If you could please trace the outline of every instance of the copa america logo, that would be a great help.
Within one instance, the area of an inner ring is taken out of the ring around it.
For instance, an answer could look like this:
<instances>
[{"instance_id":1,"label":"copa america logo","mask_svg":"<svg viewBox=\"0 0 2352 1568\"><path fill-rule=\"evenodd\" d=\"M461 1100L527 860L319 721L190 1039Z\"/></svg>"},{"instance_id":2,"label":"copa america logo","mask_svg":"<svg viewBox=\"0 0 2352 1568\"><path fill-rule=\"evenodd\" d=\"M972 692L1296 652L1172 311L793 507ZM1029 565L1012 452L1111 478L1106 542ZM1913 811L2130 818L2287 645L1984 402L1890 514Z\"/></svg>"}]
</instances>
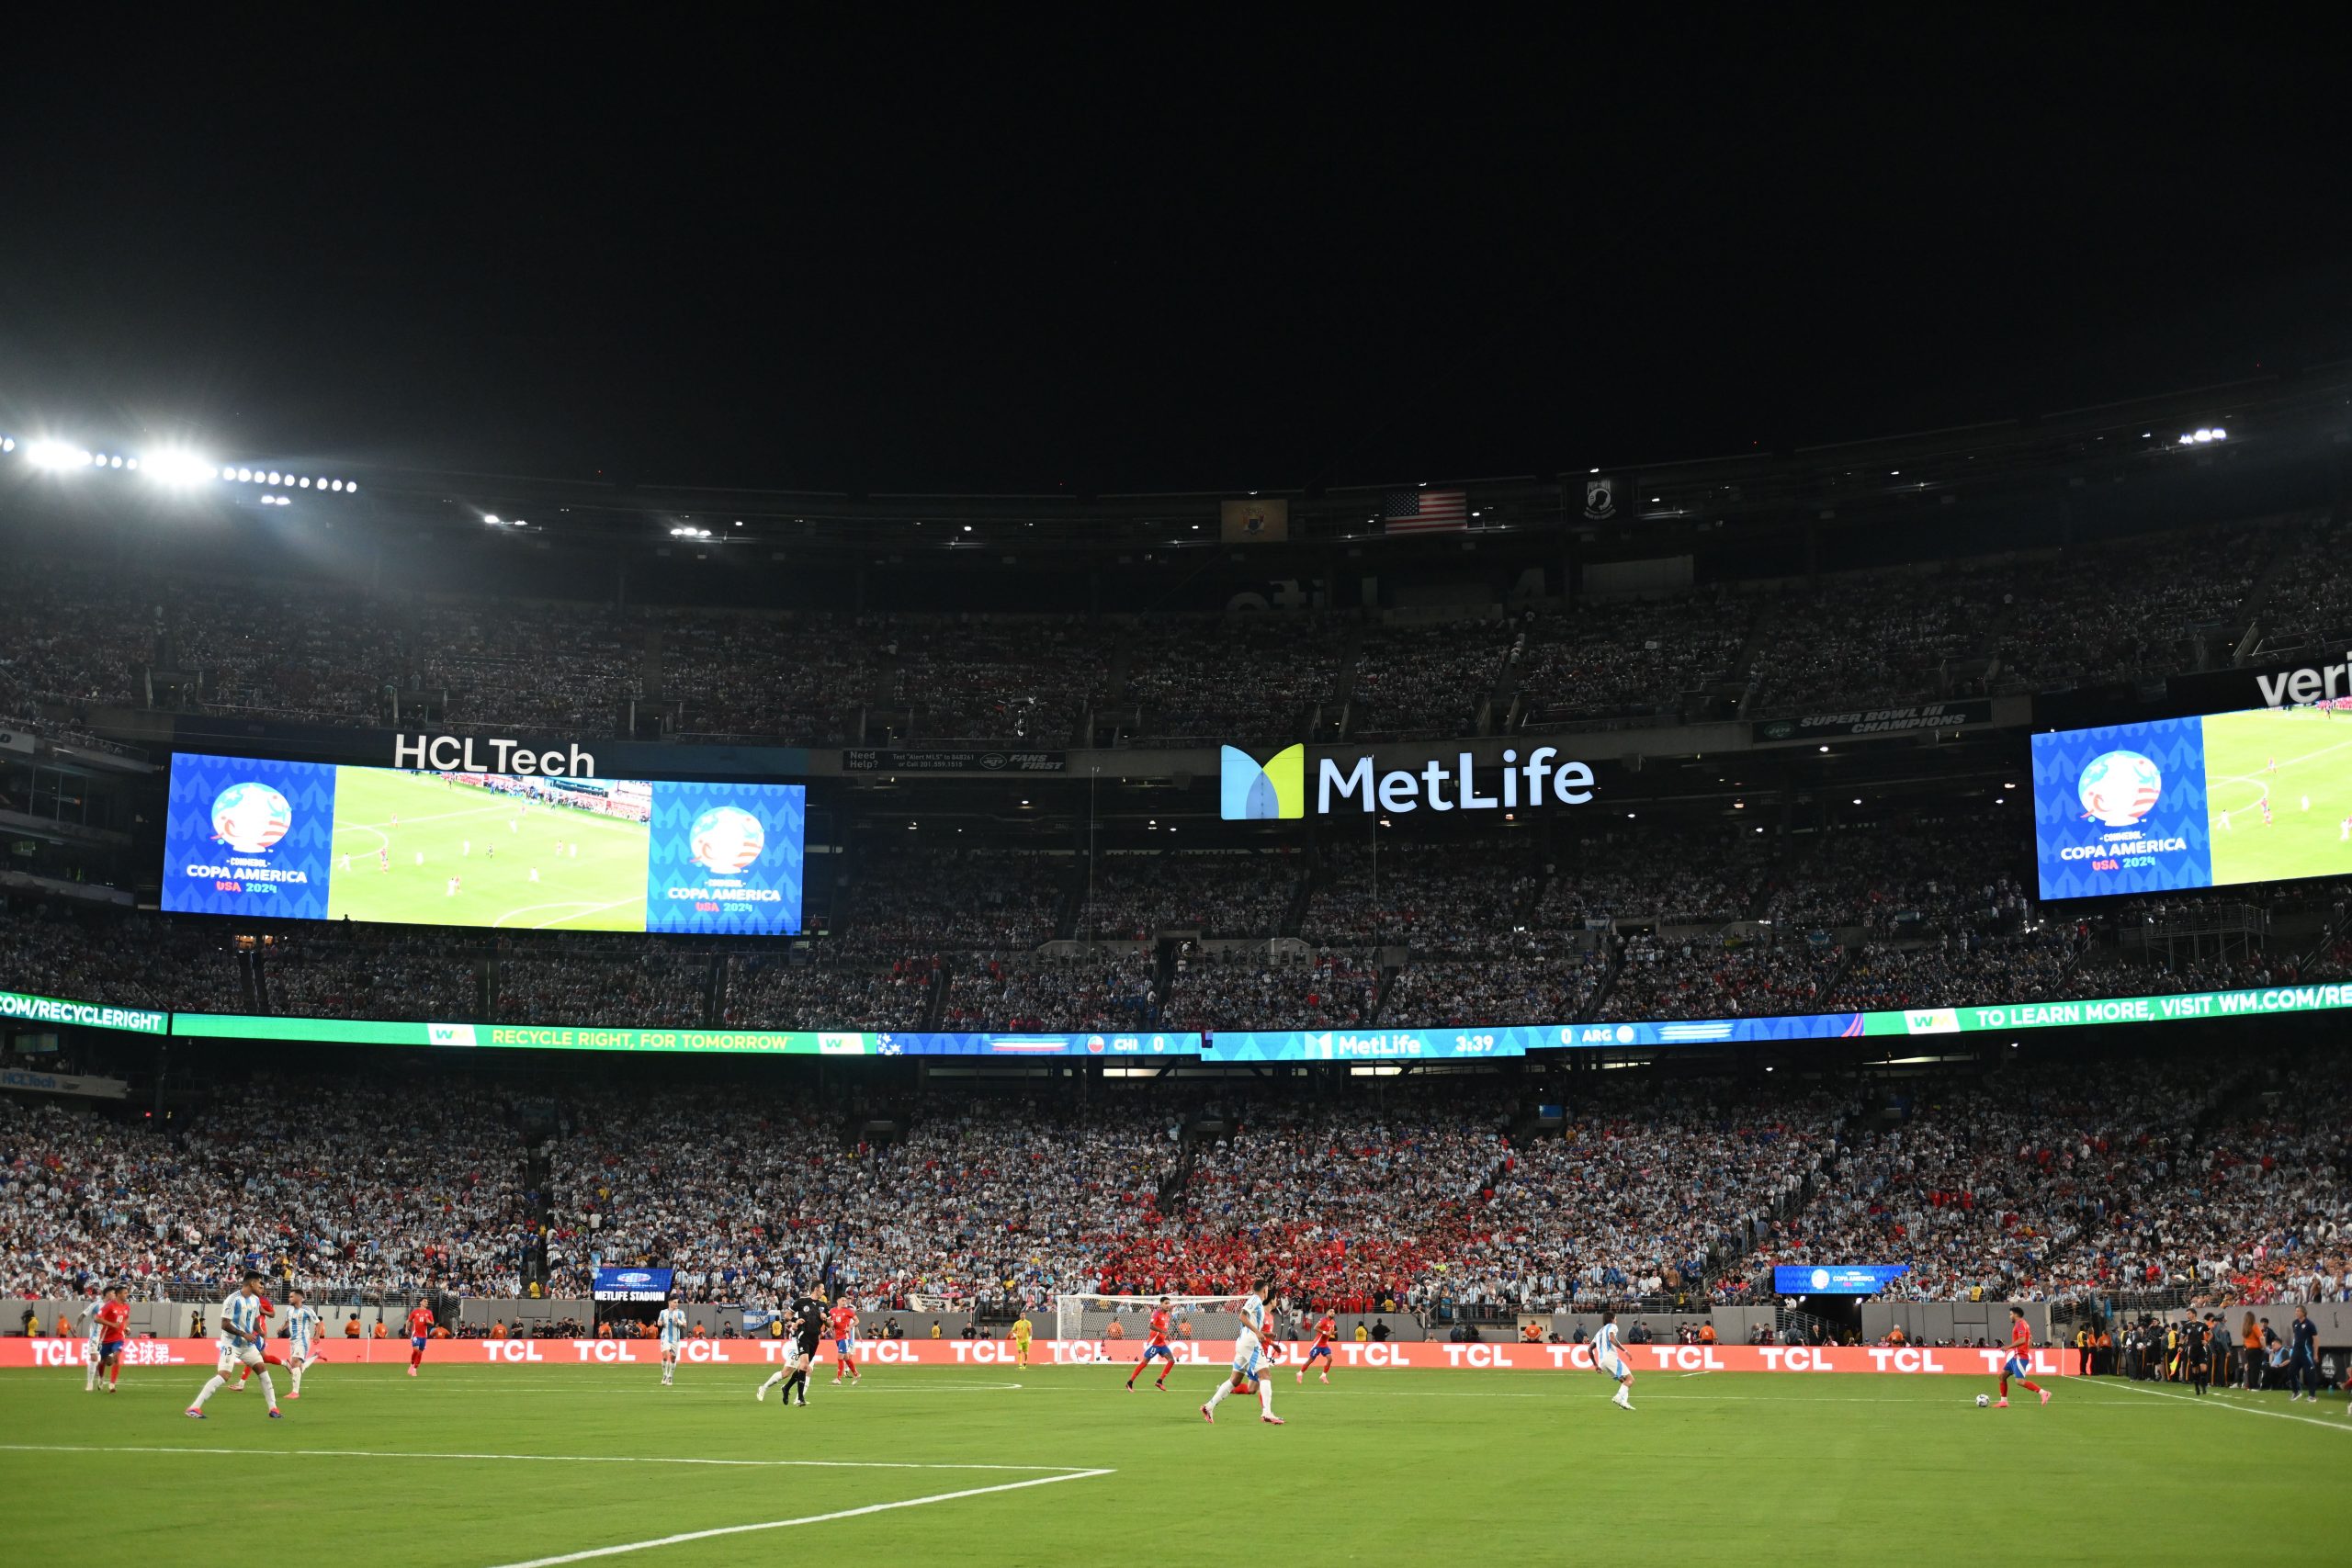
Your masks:
<instances>
[{"instance_id":1,"label":"copa america logo","mask_svg":"<svg viewBox=\"0 0 2352 1568\"><path fill-rule=\"evenodd\" d=\"M2130 827L2152 811L2161 794L2162 777L2156 764L2145 755L2127 750L2116 750L2095 758L2083 769L2078 780L2078 798L2087 814L2108 827Z\"/></svg>"},{"instance_id":2,"label":"copa america logo","mask_svg":"<svg viewBox=\"0 0 2352 1568\"><path fill-rule=\"evenodd\" d=\"M1815 1290L1826 1290L1831 1282L1831 1277L1828 1269L1816 1268L1813 1272L1810 1280Z\"/></svg>"},{"instance_id":3,"label":"copa america logo","mask_svg":"<svg viewBox=\"0 0 2352 1568\"><path fill-rule=\"evenodd\" d=\"M249 781L232 784L220 793L212 804L210 817L215 838L239 853L256 853L269 850L284 837L291 826L291 805L278 790L258 782Z\"/></svg>"},{"instance_id":4,"label":"copa america logo","mask_svg":"<svg viewBox=\"0 0 2352 1568\"><path fill-rule=\"evenodd\" d=\"M691 826L689 839L692 860L717 874L732 875L741 873L757 859L764 845L764 831L757 817L736 807L720 807L703 812Z\"/></svg>"}]
</instances>

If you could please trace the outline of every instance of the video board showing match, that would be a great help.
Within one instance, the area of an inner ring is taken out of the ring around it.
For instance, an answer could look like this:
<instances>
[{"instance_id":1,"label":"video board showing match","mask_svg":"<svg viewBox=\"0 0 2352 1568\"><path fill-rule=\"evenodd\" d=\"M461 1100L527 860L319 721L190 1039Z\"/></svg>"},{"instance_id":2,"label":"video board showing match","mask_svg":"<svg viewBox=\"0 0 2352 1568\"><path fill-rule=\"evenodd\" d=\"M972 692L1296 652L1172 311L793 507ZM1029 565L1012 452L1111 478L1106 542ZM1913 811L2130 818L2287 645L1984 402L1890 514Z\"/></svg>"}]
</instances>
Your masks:
<instances>
[{"instance_id":1,"label":"video board showing match","mask_svg":"<svg viewBox=\"0 0 2352 1568\"><path fill-rule=\"evenodd\" d=\"M2037 858L2041 894L2047 900L2352 874L2352 712L2333 703L2312 706L2285 706L2037 735L2032 738Z\"/></svg>"},{"instance_id":2,"label":"video board showing match","mask_svg":"<svg viewBox=\"0 0 2352 1568\"><path fill-rule=\"evenodd\" d=\"M424 772L179 753L173 758L161 902L165 910L293 919L338 919L450 926L773 935L797 933L801 922L806 805L804 785Z\"/></svg>"}]
</instances>

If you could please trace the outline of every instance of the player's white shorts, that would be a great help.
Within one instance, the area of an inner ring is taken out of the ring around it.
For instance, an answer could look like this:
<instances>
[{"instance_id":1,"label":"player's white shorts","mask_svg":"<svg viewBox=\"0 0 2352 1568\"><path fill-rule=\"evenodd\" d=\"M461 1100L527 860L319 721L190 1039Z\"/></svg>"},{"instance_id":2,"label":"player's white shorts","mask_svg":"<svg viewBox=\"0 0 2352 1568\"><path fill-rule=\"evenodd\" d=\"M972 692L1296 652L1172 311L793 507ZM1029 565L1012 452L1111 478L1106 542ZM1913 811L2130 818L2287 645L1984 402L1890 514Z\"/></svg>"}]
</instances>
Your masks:
<instances>
[{"instance_id":1,"label":"player's white shorts","mask_svg":"<svg viewBox=\"0 0 2352 1568\"><path fill-rule=\"evenodd\" d=\"M1630 1370L1620 1354L1613 1350L1598 1353L1595 1358L1595 1364L1598 1369L1613 1379L1622 1381L1631 1374Z\"/></svg>"},{"instance_id":2,"label":"player's white shorts","mask_svg":"<svg viewBox=\"0 0 2352 1568\"><path fill-rule=\"evenodd\" d=\"M219 1346L218 1373L226 1375L236 1371L240 1365L258 1369L264 1365L262 1350L253 1346L238 1346L223 1341Z\"/></svg>"},{"instance_id":3,"label":"player's white shorts","mask_svg":"<svg viewBox=\"0 0 2352 1568\"><path fill-rule=\"evenodd\" d=\"M288 1353L286 1359L290 1366L304 1365L316 1359L312 1346L309 1342L297 1340L289 1342Z\"/></svg>"}]
</instances>

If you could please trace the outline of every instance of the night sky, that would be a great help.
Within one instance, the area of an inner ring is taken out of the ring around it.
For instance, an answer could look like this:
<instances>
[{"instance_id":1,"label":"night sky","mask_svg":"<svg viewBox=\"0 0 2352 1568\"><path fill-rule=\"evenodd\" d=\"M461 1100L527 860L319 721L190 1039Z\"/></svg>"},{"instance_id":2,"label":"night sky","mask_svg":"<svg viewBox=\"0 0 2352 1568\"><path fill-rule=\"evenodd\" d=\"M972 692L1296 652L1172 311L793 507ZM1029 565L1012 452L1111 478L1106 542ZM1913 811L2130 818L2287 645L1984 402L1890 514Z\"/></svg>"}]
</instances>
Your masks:
<instances>
[{"instance_id":1,"label":"night sky","mask_svg":"<svg viewBox=\"0 0 2352 1568\"><path fill-rule=\"evenodd\" d=\"M2165 391L2352 354L2352 259L2337 82L2310 39L2255 38L2218 17L2177 33L2007 31L1995 19L1872 39L1776 30L1628 38L1333 32L1283 38L1187 19L1183 36L814 31L605 36L587 12L572 28L276 45L220 33L16 52L0 103L0 428L327 462L855 491L1094 491L1300 485L1526 474L1864 437Z\"/></svg>"}]
</instances>

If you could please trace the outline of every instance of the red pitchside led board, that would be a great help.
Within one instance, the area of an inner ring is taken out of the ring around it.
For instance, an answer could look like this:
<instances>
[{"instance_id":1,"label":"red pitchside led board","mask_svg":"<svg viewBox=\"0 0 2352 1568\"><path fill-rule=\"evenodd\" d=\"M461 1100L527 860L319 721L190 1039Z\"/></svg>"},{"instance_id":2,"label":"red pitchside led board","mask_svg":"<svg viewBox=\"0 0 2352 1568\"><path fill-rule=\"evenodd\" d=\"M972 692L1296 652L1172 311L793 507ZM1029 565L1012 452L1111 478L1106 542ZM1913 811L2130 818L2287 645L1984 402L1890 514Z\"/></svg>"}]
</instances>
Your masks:
<instances>
[{"instance_id":1,"label":"red pitchside led board","mask_svg":"<svg viewBox=\"0 0 2352 1568\"><path fill-rule=\"evenodd\" d=\"M1634 1372L1855 1373L1996 1375L2007 1348L1752 1347L1654 1344L1623 1347ZM1336 1370L1592 1371L1589 1346L1570 1345L1340 1342L1333 1346ZM427 1365L655 1365L659 1350L652 1340L434 1340L426 1352ZM856 1356L868 1366L1010 1367L1016 1361L1011 1341L919 1340L861 1342ZM686 1340L681 1356L685 1364L767 1367L781 1359L786 1341L769 1339ZM81 1338L0 1338L0 1369L82 1367L87 1348ZM218 1355L211 1339L135 1339L130 1342L125 1366L210 1368ZM1032 1365L1133 1365L1138 1348L1130 1340L1108 1350L1101 1342L1039 1340L1031 1347ZM406 1340L329 1339L323 1344L327 1364L406 1363ZM1179 1365L1215 1367L1231 1362L1231 1342L1198 1341L1173 1345ZM2063 1375L2074 1370L2075 1352L2044 1348L2030 1354L2034 1375ZM1281 1363L1295 1366L1304 1356L1304 1344L1283 1344Z\"/></svg>"}]
</instances>

